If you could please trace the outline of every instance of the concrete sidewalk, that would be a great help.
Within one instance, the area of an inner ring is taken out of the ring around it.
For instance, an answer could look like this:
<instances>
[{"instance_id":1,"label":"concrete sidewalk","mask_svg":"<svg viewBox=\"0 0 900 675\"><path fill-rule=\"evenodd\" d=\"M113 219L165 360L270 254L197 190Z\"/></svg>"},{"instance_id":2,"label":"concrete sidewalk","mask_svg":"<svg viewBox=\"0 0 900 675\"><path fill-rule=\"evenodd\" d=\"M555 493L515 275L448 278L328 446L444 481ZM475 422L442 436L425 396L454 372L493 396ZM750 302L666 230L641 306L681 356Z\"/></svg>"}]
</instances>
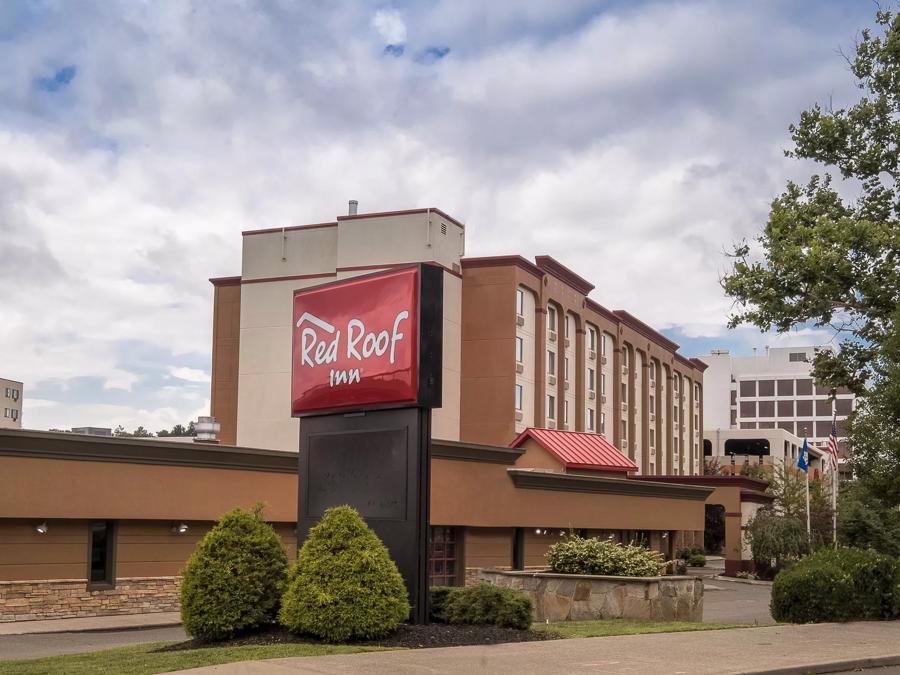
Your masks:
<instances>
[{"instance_id":1,"label":"concrete sidewalk","mask_svg":"<svg viewBox=\"0 0 900 675\"><path fill-rule=\"evenodd\" d=\"M196 674L363 673L368 674L421 673L509 673L516 674L599 672L616 675L766 673L781 675L845 671L860 667L900 663L900 622L858 622L846 624L791 625L721 631L623 636L481 646L366 653L361 654L240 662L185 671Z\"/></svg>"},{"instance_id":2,"label":"concrete sidewalk","mask_svg":"<svg viewBox=\"0 0 900 675\"><path fill-rule=\"evenodd\" d=\"M76 618L7 622L0 623L0 636L80 632L108 631L178 626L181 622L180 613L176 612L152 613Z\"/></svg>"}]
</instances>

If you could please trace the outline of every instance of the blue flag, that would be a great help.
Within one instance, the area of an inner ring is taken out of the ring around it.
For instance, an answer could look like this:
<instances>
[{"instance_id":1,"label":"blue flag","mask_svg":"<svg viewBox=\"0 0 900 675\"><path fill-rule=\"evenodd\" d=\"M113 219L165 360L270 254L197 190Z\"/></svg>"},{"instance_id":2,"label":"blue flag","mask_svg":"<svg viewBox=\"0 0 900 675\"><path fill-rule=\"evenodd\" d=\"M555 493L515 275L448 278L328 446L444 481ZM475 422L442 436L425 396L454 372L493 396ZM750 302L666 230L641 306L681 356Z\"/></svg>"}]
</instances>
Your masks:
<instances>
[{"instance_id":1,"label":"blue flag","mask_svg":"<svg viewBox=\"0 0 900 675\"><path fill-rule=\"evenodd\" d=\"M804 472L808 474L809 464L809 450L807 440L805 437L803 444L799 457L798 462L798 468Z\"/></svg>"}]
</instances>

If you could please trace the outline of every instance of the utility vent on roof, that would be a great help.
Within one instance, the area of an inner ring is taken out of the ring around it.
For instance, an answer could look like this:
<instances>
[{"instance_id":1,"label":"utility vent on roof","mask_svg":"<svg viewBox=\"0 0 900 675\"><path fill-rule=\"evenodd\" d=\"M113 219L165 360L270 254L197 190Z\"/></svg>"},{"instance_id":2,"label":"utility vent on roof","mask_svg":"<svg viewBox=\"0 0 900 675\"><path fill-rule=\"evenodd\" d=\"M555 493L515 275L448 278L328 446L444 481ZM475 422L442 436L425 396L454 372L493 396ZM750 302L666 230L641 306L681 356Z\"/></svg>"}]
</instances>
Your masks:
<instances>
[{"instance_id":1,"label":"utility vent on roof","mask_svg":"<svg viewBox=\"0 0 900 675\"><path fill-rule=\"evenodd\" d=\"M441 222L441 226L440 228L442 236L447 234L447 225L445 222Z\"/></svg>"}]
</instances>

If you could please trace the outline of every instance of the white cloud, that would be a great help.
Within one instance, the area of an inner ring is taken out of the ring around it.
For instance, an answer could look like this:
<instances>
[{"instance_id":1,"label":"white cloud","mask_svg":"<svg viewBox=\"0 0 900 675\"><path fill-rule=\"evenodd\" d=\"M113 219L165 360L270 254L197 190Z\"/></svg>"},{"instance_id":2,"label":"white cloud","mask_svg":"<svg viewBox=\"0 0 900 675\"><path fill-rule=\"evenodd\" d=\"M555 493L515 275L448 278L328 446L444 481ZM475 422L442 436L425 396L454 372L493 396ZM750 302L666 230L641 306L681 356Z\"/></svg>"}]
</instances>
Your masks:
<instances>
[{"instance_id":1,"label":"white cloud","mask_svg":"<svg viewBox=\"0 0 900 675\"><path fill-rule=\"evenodd\" d=\"M762 227L770 201L790 176L804 177L809 168L781 156L789 141L786 127L803 109L833 93L838 106L853 94L844 61L836 54L871 17L871 6L839 10L822 3L799 14L774 1L740 5L706 2L628 4L452 1L392 5L373 14L365 3L248 5L241 2L190 5L177 1L123 4L88 2L39 5L39 30L8 27L0 44L0 127L0 354L6 354L0 375L17 379L45 402L25 419L49 426L115 424L161 428L192 419L205 400L212 322L210 277L240 273L241 229L330 220L353 197L364 211L436 205L468 223L467 254L550 254L596 284L593 297L609 307L627 309L657 327L681 327L686 333L737 340L722 330L729 307L717 283L725 264L722 248ZM410 59L384 59L383 42L451 47L453 57L427 66ZM35 90L32 80L68 63L79 69L71 85L53 95ZM67 389L78 390L77 404L62 398ZM93 391L72 383L91 377Z\"/></svg>"},{"instance_id":2,"label":"white cloud","mask_svg":"<svg viewBox=\"0 0 900 675\"><path fill-rule=\"evenodd\" d=\"M402 44L406 42L407 36L407 28L399 12L392 9L381 9L376 12L372 19L372 25L387 44Z\"/></svg>"},{"instance_id":3,"label":"white cloud","mask_svg":"<svg viewBox=\"0 0 900 675\"><path fill-rule=\"evenodd\" d=\"M173 377L190 382L199 383L208 383L211 381L211 377L207 372L197 369L185 367L170 367L169 372Z\"/></svg>"}]
</instances>

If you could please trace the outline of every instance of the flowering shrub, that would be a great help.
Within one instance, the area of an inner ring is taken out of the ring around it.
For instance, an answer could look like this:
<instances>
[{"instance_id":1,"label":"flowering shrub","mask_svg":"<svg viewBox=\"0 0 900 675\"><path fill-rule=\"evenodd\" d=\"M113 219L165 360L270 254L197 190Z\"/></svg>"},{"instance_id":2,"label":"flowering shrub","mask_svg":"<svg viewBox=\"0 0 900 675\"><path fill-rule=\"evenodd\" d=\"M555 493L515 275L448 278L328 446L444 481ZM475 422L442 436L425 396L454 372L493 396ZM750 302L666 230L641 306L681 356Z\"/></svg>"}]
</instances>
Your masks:
<instances>
[{"instance_id":1,"label":"flowering shrub","mask_svg":"<svg viewBox=\"0 0 900 675\"><path fill-rule=\"evenodd\" d=\"M631 545L626 546L606 540L595 538L584 538L572 535L549 547L546 557L552 571L567 574L578 574L645 577L658 576L665 564L663 557L660 553L639 546Z\"/></svg>"}]
</instances>

